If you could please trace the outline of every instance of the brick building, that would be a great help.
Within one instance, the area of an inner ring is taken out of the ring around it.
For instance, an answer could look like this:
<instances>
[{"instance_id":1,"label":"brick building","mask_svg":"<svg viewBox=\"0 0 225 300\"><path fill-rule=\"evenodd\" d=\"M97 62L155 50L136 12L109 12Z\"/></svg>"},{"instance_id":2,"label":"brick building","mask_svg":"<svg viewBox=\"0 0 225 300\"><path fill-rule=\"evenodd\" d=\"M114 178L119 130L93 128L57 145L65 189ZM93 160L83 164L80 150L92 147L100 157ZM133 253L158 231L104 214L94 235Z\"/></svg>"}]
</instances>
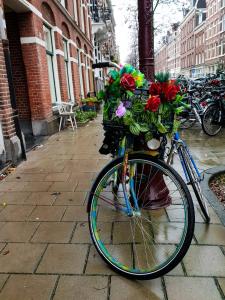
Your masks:
<instances>
[{"instance_id":1,"label":"brick building","mask_svg":"<svg viewBox=\"0 0 225 300\"><path fill-rule=\"evenodd\" d=\"M164 37L164 45L156 52L155 57L155 72L165 72L169 71L171 76L171 78L176 78L180 73L181 68L180 51L180 30L177 26L174 31L173 29L172 35L169 31L166 37Z\"/></svg>"},{"instance_id":2,"label":"brick building","mask_svg":"<svg viewBox=\"0 0 225 300\"><path fill-rule=\"evenodd\" d=\"M181 67L182 73L183 75L192 76L192 70L195 64L195 38L194 34L195 22L195 8L193 8L185 17L180 26L181 34L181 54L180 52L181 59Z\"/></svg>"},{"instance_id":3,"label":"brick building","mask_svg":"<svg viewBox=\"0 0 225 300\"><path fill-rule=\"evenodd\" d=\"M221 63L225 68L225 0L207 0L207 9L206 32L206 57L205 61L207 68L207 72L215 72Z\"/></svg>"},{"instance_id":4,"label":"brick building","mask_svg":"<svg viewBox=\"0 0 225 300\"><path fill-rule=\"evenodd\" d=\"M195 77L200 76L205 73L205 51L206 47L205 40L205 30L207 26L206 21L206 4L205 0L193 0L191 4L191 9L185 12L185 16L175 33L167 35L166 40L166 50L164 45L156 54L156 61L159 66L161 65L162 67L159 71L165 69L171 73L172 77L176 77L179 73L189 77ZM160 52L167 53L166 62L163 54L164 60L160 62L159 59L161 55Z\"/></svg>"},{"instance_id":5,"label":"brick building","mask_svg":"<svg viewBox=\"0 0 225 300\"><path fill-rule=\"evenodd\" d=\"M54 106L63 101L77 101L86 96L88 92L94 91L93 73L91 67L93 58L92 31L89 0L0 0L0 108L0 150L1 160L15 160L21 153L21 147L22 139L19 133L19 125L25 135L49 135L57 128L57 117L54 113ZM19 123L15 115L18 110Z\"/></svg>"},{"instance_id":6,"label":"brick building","mask_svg":"<svg viewBox=\"0 0 225 300\"><path fill-rule=\"evenodd\" d=\"M206 73L205 62L205 37L206 21L203 21L202 23L198 25L195 29L195 60L194 77L200 77Z\"/></svg>"},{"instance_id":7,"label":"brick building","mask_svg":"<svg viewBox=\"0 0 225 300\"><path fill-rule=\"evenodd\" d=\"M156 52L155 57L155 72L164 72L168 71L168 62L167 58L168 56L167 51L168 53L167 45L165 44Z\"/></svg>"}]
</instances>

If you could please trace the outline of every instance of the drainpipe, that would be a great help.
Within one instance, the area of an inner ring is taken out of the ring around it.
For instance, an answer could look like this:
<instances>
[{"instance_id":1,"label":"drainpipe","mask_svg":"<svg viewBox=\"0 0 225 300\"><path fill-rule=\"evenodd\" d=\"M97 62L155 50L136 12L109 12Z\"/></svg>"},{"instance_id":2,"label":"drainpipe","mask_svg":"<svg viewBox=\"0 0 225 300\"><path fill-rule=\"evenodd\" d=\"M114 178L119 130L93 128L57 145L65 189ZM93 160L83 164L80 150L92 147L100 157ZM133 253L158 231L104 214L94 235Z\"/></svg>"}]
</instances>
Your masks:
<instances>
[{"instance_id":1,"label":"drainpipe","mask_svg":"<svg viewBox=\"0 0 225 300\"><path fill-rule=\"evenodd\" d=\"M19 121L18 111L17 108L15 91L13 81L12 69L10 53L9 48L9 44L8 40L2 40L3 45L6 68L8 79L10 95L12 109L13 111L13 118L16 131L16 133L19 139L21 144L22 157L25 161L27 159L25 147L21 129Z\"/></svg>"}]
</instances>

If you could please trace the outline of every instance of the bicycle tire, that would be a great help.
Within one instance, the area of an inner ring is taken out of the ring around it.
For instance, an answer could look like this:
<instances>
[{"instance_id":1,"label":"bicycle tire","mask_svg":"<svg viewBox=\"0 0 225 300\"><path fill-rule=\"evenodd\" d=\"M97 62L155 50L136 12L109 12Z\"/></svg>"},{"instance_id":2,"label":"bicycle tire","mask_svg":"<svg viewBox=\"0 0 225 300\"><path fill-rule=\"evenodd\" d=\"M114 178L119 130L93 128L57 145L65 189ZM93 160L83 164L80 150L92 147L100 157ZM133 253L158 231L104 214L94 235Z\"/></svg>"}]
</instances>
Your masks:
<instances>
[{"instance_id":1,"label":"bicycle tire","mask_svg":"<svg viewBox=\"0 0 225 300\"><path fill-rule=\"evenodd\" d=\"M198 176L194 167L193 166L191 161L190 160L189 155L184 147L180 147L178 151L182 151L180 152L185 165L189 179L195 194L197 200L202 212L206 223L210 223L210 217L207 206L203 198L200 185L198 181Z\"/></svg>"},{"instance_id":2,"label":"bicycle tire","mask_svg":"<svg viewBox=\"0 0 225 300\"><path fill-rule=\"evenodd\" d=\"M101 198L100 189L102 194L104 193L103 186L107 192L113 190L109 188L106 183L111 174L115 173L115 168L119 168L123 163L123 157L117 158L108 164L100 173L96 179L89 194L88 205L87 207L90 233L94 245L97 251L104 261L116 272L126 277L140 280L153 279L162 276L170 271L177 266L187 252L192 240L194 229L194 224L195 220L193 202L189 191L185 183L178 173L172 168L163 162L159 160L152 158L149 155L137 153L139 154L130 154L128 160L129 164L136 164L143 162L152 166L161 172L163 170L170 180L171 179L172 184L177 185L181 194L184 204L184 215L179 222L167 221L162 222L163 226L166 226L170 222L171 230L174 230L175 226L179 224L179 229L184 226L179 242L181 244L174 244L170 245L171 249L175 249L171 256L159 267L151 270L141 269L137 267L129 268L121 263L118 258L113 257L108 251L113 246L118 248L122 246L116 243L113 235L118 232L121 234L122 230L121 228L123 221L118 221L112 221L110 242L104 244L104 235L103 231L111 222L105 222L102 226L103 229L97 229L97 218L101 219L102 215L103 206L101 203ZM148 211L147 214L152 214L149 222L151 225L151 230L156 226L159 236L161 233L159 225L152 216L160 211ZM153 250L157 248L167 249L169 246L164 242L166 241L155 243L157 236L153 235ZM138 246L137 242L133 240L132 245L134 248ZM113 219L118 209L114 207L113 214L112 213ZM134 259L138 265L138 255L136 259L134 252L133 255L133 261ZM112 204L106 204L107 209L111 210ZM173 208L180 209L181 205L175 205L175 203ZM125 240L128 235L128 231L129 227L126 228ZM166 213L171 207L163 209ZM120 230L116 231L116 226L119 225ZM103 237L103 241L99 236L101 233ZM149 231L146 236L150 236L151 232ZM127 226L126 221L125 220L123 225ZM118 220L120 220L122 214L120 214ZM144 230L144 223L142 223L143 228ZM151 252L152 257L155 255ZM146 220L144 216L142 220ZM148 261L148 257L146 254L146 258ZM107 245L108 249L105 248ZM98 202L100 203L98 207Z\"/></svg>"},{"instance_id":3,"label":"bicycle tire","mask_svg":"<svg viewBox=\"0 0 225 300\"><path fill-rule=\"evenodd\" d=\"M209 118L213 116L213 114L217 114L219 113L218 108L219 107L215 105L211 105L209 106L208 106L204 113L202 117L202 128L205 133L209 136L214 136L218 134L221 131L222 127L221 125L215 126L217 125L211 125L212 121L213 120L209 120L211 119ZM219 116L218 116L219 118L221 117ZM218 121L220 121L219 119Z\"/></svg>"}]
</instances>

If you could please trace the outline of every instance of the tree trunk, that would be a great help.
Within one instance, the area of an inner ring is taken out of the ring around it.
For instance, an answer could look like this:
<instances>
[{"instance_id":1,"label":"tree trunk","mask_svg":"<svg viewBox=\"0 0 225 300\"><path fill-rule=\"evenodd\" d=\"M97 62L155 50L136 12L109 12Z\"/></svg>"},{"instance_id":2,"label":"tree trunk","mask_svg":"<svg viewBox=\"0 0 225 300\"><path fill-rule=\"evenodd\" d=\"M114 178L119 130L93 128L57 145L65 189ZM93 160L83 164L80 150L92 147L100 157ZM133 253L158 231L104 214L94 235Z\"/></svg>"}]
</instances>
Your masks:
<instances>
[{"instance_id":1,"label":"tree trunk","mask_svg":"<svg viewBox=\"0 0 225 300\"><path fill-rule=\"evenodd\" d=\"M144 73L147 80L154 81L154 38L153 15L153 0L138 0L138 9L139 31L139 59L140 71Z\"/></svg>"}]
</instances>

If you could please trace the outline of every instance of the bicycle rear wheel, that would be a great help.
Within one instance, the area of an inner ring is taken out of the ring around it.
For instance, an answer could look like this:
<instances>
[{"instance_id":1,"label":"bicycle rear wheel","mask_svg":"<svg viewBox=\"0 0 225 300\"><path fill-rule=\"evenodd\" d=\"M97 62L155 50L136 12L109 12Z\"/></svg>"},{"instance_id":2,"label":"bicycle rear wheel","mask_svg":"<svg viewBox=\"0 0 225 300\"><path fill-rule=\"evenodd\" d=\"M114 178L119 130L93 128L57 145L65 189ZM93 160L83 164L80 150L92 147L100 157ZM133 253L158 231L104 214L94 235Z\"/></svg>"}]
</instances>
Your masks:
<instances>
[{"instance_id":1,"label":"bicycle rear wheel","mask_svg":"<svg viewBox=\"0 0 225 300\"><path fill-rule=\"evenodd\" d=\"M143 154L131 154L128 160L128 170L126 176L126 193L122 188L122 179L118 180L117 192L115 195L115 181L112 180L114 174L122 174L123 164L123 158L117 158L105 167L98 176L91 190L88 203L89 223L90 233L94 244L99 254L110 267L115 271L127 277L139 279L151 279L162 276L174 268L182 259L186 253L189 247L193 236L194 224L194 210L191 195L181 177L170 167L161 161L150 158L150 156ZM134 192L138 201L140 211L135 211L130 184L131 176L131 169L135 170L134 179ZM133 209L133 215L129 216L126 212L125 195L127 196ZM161 200L164 196L164 202Z\"/></svg>"},{"instance_id":2,"label":"bicycle rear wheel","mask_svg":"<svg viewBox=\"0 0 225 300\"><path fill-rule=\"evenodd\" d=\"M209 223L210 221L210 217L207 204L205 199L204 198L202 193L200 184L199 179L199 177L193 164L191 161L189 154L185 148L183 147L178 150L179 151L180 151L182 157L187 171L188 176L194 192L197 200L200 207L206 223Z\"/></svg>"},{"instance_id":3,"label":"bicycle rear wheel","mask_svg":"<svg viewBox=\"0 0 225 300\"><path fill-rule=\"evenodd\" d=\"M210 136L214 136L220 132L222 128L221 124L220 126L221 116L221 112L219 107L215 105L210 105L206 110L203 115L202 120L202 128L205 133Z\"/></svg>"}]
</instances>

